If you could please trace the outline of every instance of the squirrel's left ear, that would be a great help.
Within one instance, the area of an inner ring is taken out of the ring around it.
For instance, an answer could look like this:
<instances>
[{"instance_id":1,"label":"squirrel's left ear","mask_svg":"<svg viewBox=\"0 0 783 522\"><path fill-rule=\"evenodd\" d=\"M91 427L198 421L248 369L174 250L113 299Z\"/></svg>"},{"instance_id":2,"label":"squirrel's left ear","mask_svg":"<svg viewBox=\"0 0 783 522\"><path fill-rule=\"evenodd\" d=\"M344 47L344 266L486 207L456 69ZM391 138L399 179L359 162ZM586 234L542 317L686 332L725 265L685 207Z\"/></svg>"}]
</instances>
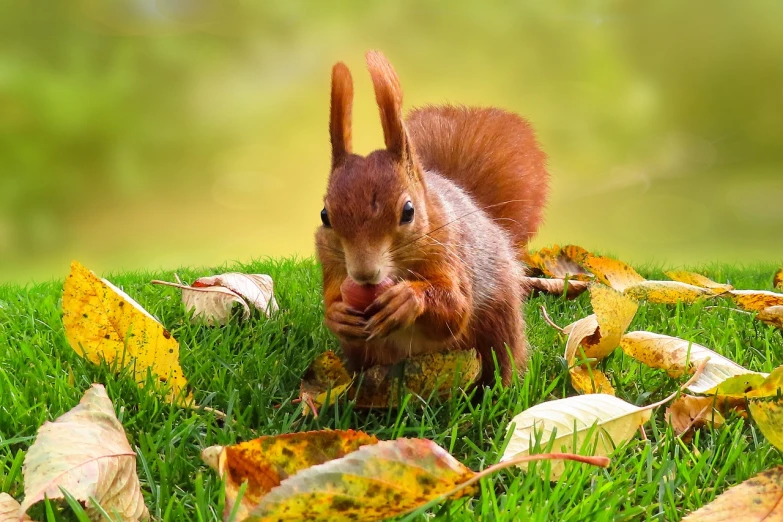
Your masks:
<instances>
[{"instance_id":1,"label":"squirrel's left ear","mask_svg":"<svg viewBox=\"0 0 783 522\"><path fill-rule=\"evenodd\" d=\"M351 131L353 88L352 78L348 68L343 62L338 62L332 69L330 118L330 136L332 147L332 168L334 169L345 160L346 156L352 153L351 138Z\"/></svg>"},{"instance_id":2,"label":"squirrel's left ear","mask_svg":"<svg viewBox=\"0 0 783 522\"><path fill-rule=\"evenodd\" d=\"M409 158L411 153L411 147L404 127L401 109L402 99L402 93L398 76L388 60L380 51L373 50L366 52L366 60L374 87L376 99L380 112L381 121L383 129L386 148L399 162Z\"/></svg>"}]
</instances>

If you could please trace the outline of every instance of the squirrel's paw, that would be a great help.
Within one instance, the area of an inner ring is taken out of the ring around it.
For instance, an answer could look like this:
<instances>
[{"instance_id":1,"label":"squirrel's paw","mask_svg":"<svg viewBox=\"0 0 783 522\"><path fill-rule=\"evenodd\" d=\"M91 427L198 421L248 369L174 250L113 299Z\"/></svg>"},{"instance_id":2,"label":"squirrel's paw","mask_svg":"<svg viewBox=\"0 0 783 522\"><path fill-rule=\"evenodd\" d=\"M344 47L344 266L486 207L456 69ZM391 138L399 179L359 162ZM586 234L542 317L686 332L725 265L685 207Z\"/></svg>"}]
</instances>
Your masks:
<instances>
[{"instance_id":1,"label":"squirrel's paw","mask_svg":"<svg viewBox=\"0 0 783 522\"><path fill-rule=\"evenodd\" d=\"M325 324L333 333L339 337L349 339L358 339L362 340L367 339L369 334L366 330L367 323L361 311L355 310L343 302L339 301L333 303L328 309L325 318Z\"/></svg>"},{"instance_id":2,"label":"squirrel's paw","mask_svg":"<svg viewBox=\"0 0 783 522\"><path fill-rule=\"evenodd\" d=\"M384 337L398 329L407 327L413 324L418 317L422 314L424 309L423 298L419 290L406 280L393 286L381 294L365 311L365 316L369 317L365 328L368 333L367 341Z\"/></svg>"}]
</instances>

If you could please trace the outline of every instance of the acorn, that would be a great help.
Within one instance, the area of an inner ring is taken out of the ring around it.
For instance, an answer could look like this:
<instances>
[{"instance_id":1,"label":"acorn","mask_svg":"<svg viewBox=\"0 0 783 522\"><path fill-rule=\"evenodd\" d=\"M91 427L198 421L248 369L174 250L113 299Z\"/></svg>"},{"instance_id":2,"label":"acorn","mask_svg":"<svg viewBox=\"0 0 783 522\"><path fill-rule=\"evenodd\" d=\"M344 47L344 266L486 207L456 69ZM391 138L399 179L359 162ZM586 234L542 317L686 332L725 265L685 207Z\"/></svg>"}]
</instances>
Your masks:
<instances>
[{"instance_id":1,"label":"acorn","mask_svg":"<svg viewBox=\"0 0 783 522\"><path fill-rule=\"evenodd\" d=\"M357 283L348 276L340 287L342 298L344 302L356 310L363 311L374 302L377 297L394 284L393 280L388 277L380 282L379 284L361 285Z\"/></svg>"}]
</instances>

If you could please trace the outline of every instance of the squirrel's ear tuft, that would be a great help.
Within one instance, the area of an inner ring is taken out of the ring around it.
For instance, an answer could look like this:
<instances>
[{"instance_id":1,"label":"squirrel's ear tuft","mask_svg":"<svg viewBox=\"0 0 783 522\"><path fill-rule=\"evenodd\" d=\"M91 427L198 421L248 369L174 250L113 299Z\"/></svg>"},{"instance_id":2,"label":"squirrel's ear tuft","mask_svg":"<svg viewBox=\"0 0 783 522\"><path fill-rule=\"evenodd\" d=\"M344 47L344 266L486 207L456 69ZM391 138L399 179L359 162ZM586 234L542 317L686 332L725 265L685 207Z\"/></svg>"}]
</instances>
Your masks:
<instances>
[{"instance_id":1,"label":"squirrel's ear tuft","mask_svg":"<svg viewBox=\"0 0 783 522\"><path fill-rule=\"evenodd\" d=\"M333 169L343 162L347 155L351 154L351 123L353 92L353 83L349 69L343 62L338 62L332 69L330 120L330 136L332 148L332 165Z\"/></svg>"},{"instance_id":2,"label":"squirrel's ear tuft","mask_svg":"<svg viewBox=\"0 0 783 522\"><path fill-rule=\"evenodd\" d=\"M371 50L366 53L367 63L374 87L376 99L379 109L386 147L391 154L401 160L409 153L408 141L403 124L401 109L402 99L402 92L397 74L381 51Z\"/></svg>"}]
</instances>

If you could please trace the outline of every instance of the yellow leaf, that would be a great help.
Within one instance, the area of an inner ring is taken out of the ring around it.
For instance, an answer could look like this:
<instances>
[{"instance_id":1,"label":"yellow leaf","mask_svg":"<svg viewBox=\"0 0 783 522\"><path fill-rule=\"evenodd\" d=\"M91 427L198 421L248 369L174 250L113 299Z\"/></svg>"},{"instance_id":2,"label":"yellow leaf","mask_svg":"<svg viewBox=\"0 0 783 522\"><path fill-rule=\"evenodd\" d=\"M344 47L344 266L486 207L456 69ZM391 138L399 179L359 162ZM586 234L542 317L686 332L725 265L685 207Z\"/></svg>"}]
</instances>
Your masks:
<instances>
[{"instance_id":1,"label":"yellow leaf","mask_svg":"<svg viewBox=\"0 0 783 522\"><path fill-rule=\"evenodd\" d=\"M776 306L771 306L763 309L758 312L757 317L760 320L764 322L777 327L783 329L783 305Z\"/></svg>"},{"instance_id":2,"label":"yellow leaf","mask_svg":"<svg viewBox=\"0 0 783 522\"><path fill-rule=\"evenodd\" d=\"M129 445L123 427L115 416L113 406L102 385L94 384L84 395L79 405L52 422L46 422L38 431L37 438L26 454L23 467L25 498L21 505L21 513L26 513L29 508L46 497L50 499L64 498L60 488L67 490L74 498L87 504L87 512L93 520L100 519L99 511L89 502L92 497L108 512L116 511L124 522L150 518L144 503L136 470L136 455Z\"/></svg>"},{"instance_id":3,"label":"yellow leaf","mask_svg":"<svg viewBox=\"0 0 783 522\"><path fill-rule=\"evenodd\" d=\"M6 493L0 493L0 522L31 522L31 519L26 514L21 517L19 516L20 504L12 497Z\"/></svg>"},{"instance_id":4,"label":"yellow leaf","mask_svg":"<svg viewBox=\"0 0 783 522\"><path fill-rule=\"evenodd\" d=\"M550 248L543 248L536 252L530 254L527 259L528 265L532 268L534 273L539 272L548 278L567 279L574 281L589 281L594 277L584 270L575 260L570 257L556 245Z\"/></svg>"},{"instance_id":5,"label":"yellow leaf","mask_svg":"<svg viewBox=\"0 0 783 522\"><path fill-rule=\"evenodd\" d=\"M682 519L683 522L771 522L783 520L783 504L781 500L783 496L783 466L778 466L730 488L709 504L701 508Z\"/></svg>"},{"instance_id":6,"label":"yellow leaf","mask_svg":"<svg viewBox=\"0 0 783 522\"><path fill-rule=\"evenodd\" d=\"M773 280L773 286L778 289L783 290L783 268L782 268L774 275Z\"/></svg>"},{"instance_id":7,"label":"yellow leaf","mask_svg":"<svg viewBox=\"0 0 783 522\"><path fill-rule=\"evenodd\" d=\"M686 373L692 373L698 365L706 359L709 359L702 373L697 380L689 385L688 390L698 393L703 393L727 379L737 375L762 375L745 368L703 346L679 338L643 331L628 332L623 336L620 344L624 352L635 359L653 368L663 369L672 377L678 377Z\"/></svg>"},{"instance_id":8,"label":"yellow leaf","mask_svg":"<svg viewBox=\"0 0 783 522\"><path fill-rule=\"evenodd\" d=\"M734 290L729 293L737 305L743 309L749 311L759 311L769 307L783 305L783 293L755 290Z\"/></svg>"},{"instance_id":9,"label":"yellow leaf","mask_svg":"<svg viewBox=\"0 0 783 522\"><path fill-rule=\"evenodd\" d=\"M779 400L774 401L751 401L749 404L749 410L760 430L772 445L783 452L783 405Z\"/></svg>"},{"instance_id":10,"label":"yellow leaf","mask_svg":"<svg viewBox=\"0 0 783 522\"><path fill-rule=\"evenodd\" d=\"M588 252L584 252L579 255L582 266L594 274L603 283L621 292L625 291L625 289L645 281L645 278L636 272L632 267L621 261L606 257L598 256Z\"/></svg>"},{"instance_id":11,"label":"yellow leaf","mask_svg":"<svg viewBox=\"0 0 783 522\"><path fill-rule=\"evenodd\" d=\"M511 420L508 429L513 431L501 462L536 452L535 443L539 440L542 451L551 442L553 451L576 452L582 454L601 455L606 456L613 452L616 447L631 439L638 428L648 421L651 415L650 407L640 408L613 396L604 394L590 394L540 403L522 412ZM556 480L563 474L564 466L562 462L552 462L550 480ZM521 464L520 468L527 469L527 464Z\"/></svg>"},{"instance_id":12,"label":"yellow leaf","mask_svg":"<svg viewBox=\"0 0 783 522\"><path fill-rule=\"evenodd\" d=\"M652 303L667 304L675 304L679 302L688 303L692 303L701 298L714 295L712 291L707 289L676 281L645 281L629 286L624 289L624 294L636 300L644 300Z\"/></svg>"},{"instance_id":13,"label":"yellow leaf","mask_svg":"<svg viewBox=\"0 0 783 522\"><path fill-rule=\"evenodd\" d=\"M677 281L691 285L708 289L712 291L713 293L718 294L733 290L733 286L726 284L720 284L700 274L686 271L668 271L664 274L671 279Z\"/></svg>"},{"instance_id":14,"label":"yellow leaf","mask_svg":"<svg viewBox=\"0 0 783 522\"><path fill-rule=\"evenodd\" d=\"M733 397L762 398L773 397L783 392L783 365L774 370L769 374L754 374L740 375L726 379L716 386L702 393L709 395L717 395L725 397Z\"/></svg>"},{"instance_id":15,"label":"yellow leaf","mask_svg":"<svg viewBox=\"0 0 783 522\"><path fill-rule=\"evenodd\" d=\"M146 379L148 371L169 385L169 400L175 400L188 384L179 365L179 344L161 323L124 292L105 279L101 279L74 260L64 285L62 305L65 334L72 348L80 355L99 365L102 359L109 364L132 367L136 382L142 385Z\"/></svg>"},{"instance_id":16,"label":"yellow leaf","mask_svg":"<svg viewBox=\"0 0 783 522\"><path fill-rule=\"evenodd\" d=\"M576 391L586 394L606 394L614 396L616 392L606 376L601 370L584 365L570 368L569 371L572 385Z\"/></svg>"},{"instance_id":17,"label":"yellow leaf","mask_svg":"<svg viewBox=\"0 0 783 522\"><path fill-rule=\"evenodd\" d=\"M331 401L335 402L346 393L352 384L352 379L344 367L338 356L333 351L328 351L316 357L306 372L300 385L300 399L304 402L303 415L311 414L311 405L318 409L325 405L328 397ZM317 415L317 410L312 412Z\"/></svg>"},{"instance_id":18,"label":"yellow leaf","mask_svg":"<svg viewBox=\"0 0 783 522\"><path fill-rule=\"evenodd\" d=\"M234 507L241 486L246 480L248 484L237 510L237 520L244 520L258 503L284 480L305 469L336 459L341 458L365 445L373 445L379 443L377 438L359 431L347 430L326 430L263 437L227 447L213 446L205 449L202 453L202 459L225 479L226 503L224 517L227 520Z\"/></svg>"}]
</instances>

